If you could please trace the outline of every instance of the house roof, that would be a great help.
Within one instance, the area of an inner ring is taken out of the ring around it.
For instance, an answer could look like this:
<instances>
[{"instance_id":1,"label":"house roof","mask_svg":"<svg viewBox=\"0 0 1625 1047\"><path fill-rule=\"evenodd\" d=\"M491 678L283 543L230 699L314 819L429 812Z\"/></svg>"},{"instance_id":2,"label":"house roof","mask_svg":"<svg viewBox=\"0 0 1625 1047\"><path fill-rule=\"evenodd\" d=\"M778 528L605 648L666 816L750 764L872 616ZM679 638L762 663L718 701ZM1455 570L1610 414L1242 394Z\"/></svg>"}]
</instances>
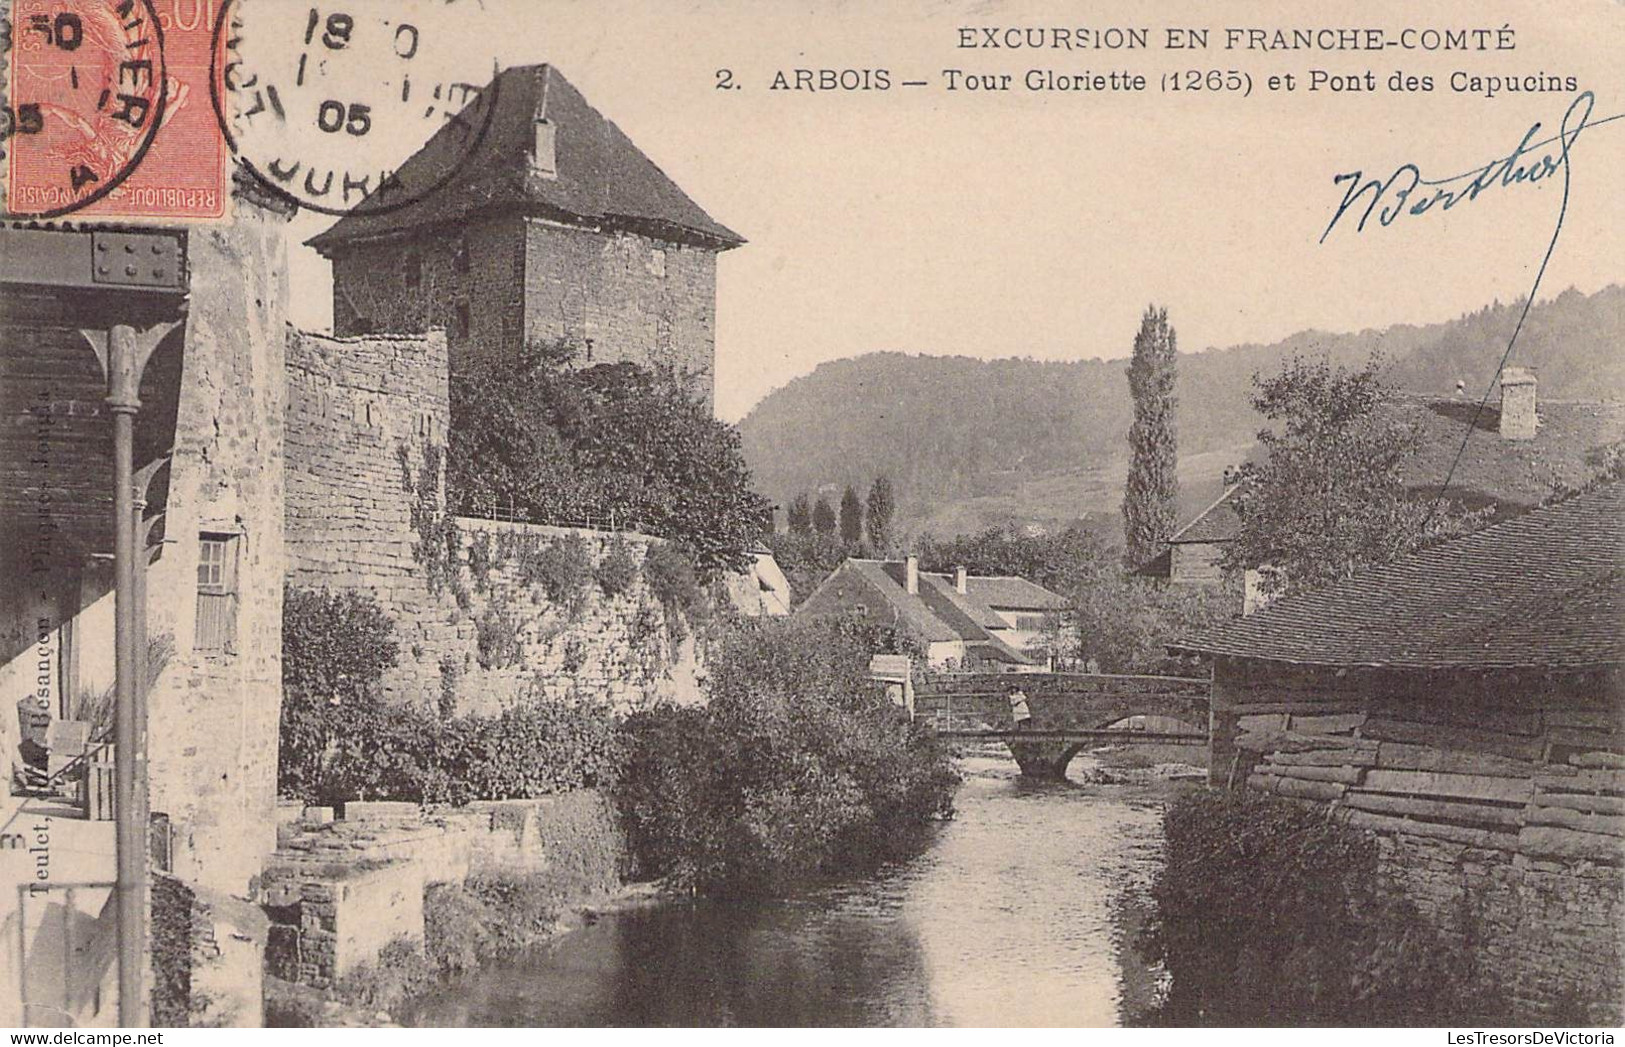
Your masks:
<instances>
[{"instance_id":1,"label":"house roof","mask_svg":"<svg viewBox=\"0 0 1625 1047\"><path fill-rule=\"evenodd\" d=\"M1532 440L1510 440L1499 436L1500 405L1487 403L1475 424L1472 420L1478 404L1467 400L1403 395L1387 408L1402 420L1417 423L1421 434L1419 449L1405 464L1405 481L1408 487L1432 495L1447 474L1451 476L1449 495L1472 507L1533 508L1550 496L1555 486L1579 487L1593 471L1588 458L1593 452L1625 438L1625 401L1589 402L1542 400L1537 403L1538 426ZM1475 428L1463 451L1463 439L1470 422ZM1459 450L1462 454L1452 473L1450 468Z\"/></svg>"},{"instance_id":2,"label":"house roof","mask_svg":"<svg viewBox=\"0 0 1625 1047\"><path fill-rule=\"evenodd\" d=\"M1219 498L1171 536L1168 540L1169 544L1204 543L1230 540L1240 530L1241 519L1231 499L1242 488L1241 484L1230 484Z\"/></svg>"},{"instance_id":3,"label":"house roof","mask_svg":"<svg viewBox=\"0 0 1625 1047\"><path fill-rule=\"evenodd\" d=\"M967 594L974 600L990 608L1001 608L1019 611L1057 611L1067 608L1066 598L1024 578L1016 576L967 576ZM996 625L1004 624L1001 619Z\"/></svg>"},{"instance_id":4,"label":"house roof","mask_svg":"<svg viewBox=\"0 0 1625 1047\"><path fill-rule=\"evenodd\" d=\"M845 570L864 580L886 601L897 614L899 624L920 638L929 642L950 642L961 639L959 633L930 610L921 597L907 593L905 587L887 572L888 562L854 559L846 561L825 584Z\"/></svg>"},{"instance_id":5,"label":"house roof","mask_svg":"<svg viewBox=\"0 0 1625 1047\"><path fill-rule=\"evenodd\" d=\"M1414 669L1595 668L1621 665L1625 655L1625 483L1617 481L1360 573L1350 580L1317 591L1284 597L1259 613L1222 624L1206 634L1173 645L1176 649L1242 658L1326 666L1360 666Z\"/></svg>"},{"instance_id":6,"label":"house roof","mask_svg":"<svg viewBox=\"0 0 1625 1047\"><path fill-rule=\"evenodd\" d=\"M1396 421L1417 425L1420 437L1417 452L1405 461L1402 476L1407 487L1419 494L1434 495L1447 475L1451 477L1448 495L1471 508L1526 509L1539 505L1559 486L1579 487L1592 472L1590 454L1625 438L1625 402L1540 401L1537 406L1538 428L1533 440L1511 440L1500 437L1500 406L1487 404L1473 423L1477 402L1459 399L1401 394L1382 407ZM1242 524L1232 500L1237 484L1168 539L1170 544L1219 543L1234 539ZM1157 574L1154 564L1146 564L1137 573ZM1463 451L1463 439L1470 423L1474 430Z\"/></svg>"},{"instance_id":7,"label":"house roof","mask_svg":"<svg viewBox=\"0 0 1625 1047\"><path fill-rule=\"evenodd\" d=\"M1022 601L1009 605L1021 609L1057 609L1065 605L1064 599L1023 579L1007 577L967 578L967 593L959 594L950 576L920 572L917 595L906 592L907 565L905 561L881 561L848 558L812 594L797 613L821 614L847 602L840 588L853 578L881 597L900 626L927 642L963 641L976 656L1018 664L1032 664L1033 660L994 633L1008 625L985 601L974 583L980 581L990 583L982 589Z\"/></svg>"},{"instance_id":8,"label":"house roof","mask_svg":"<svg viewBox=\"0 0 1625 1047\"><path fill-rule=\"evenodd\" d=\"M399 209L367 214L369 205L378 206L376 190L336 224L307 242L328 258L341 251L348 242L401 235L493 210L515 210L576 224L634 229L664 239L723 250L740 245L744 238L718 222L689 197L612 122L599 113L555 67L546 64L509 68L499 73L480 97L495 100L488 116L470 117L467 123L486 128L471 157L465 153L468 131L463 121L451 120L401 166L398 174L405 185L434 185L456 169L447 184ZM543 118L555 127L556 177L543 176L533 169L534 123Z\"/></svg>"}]
</instances>

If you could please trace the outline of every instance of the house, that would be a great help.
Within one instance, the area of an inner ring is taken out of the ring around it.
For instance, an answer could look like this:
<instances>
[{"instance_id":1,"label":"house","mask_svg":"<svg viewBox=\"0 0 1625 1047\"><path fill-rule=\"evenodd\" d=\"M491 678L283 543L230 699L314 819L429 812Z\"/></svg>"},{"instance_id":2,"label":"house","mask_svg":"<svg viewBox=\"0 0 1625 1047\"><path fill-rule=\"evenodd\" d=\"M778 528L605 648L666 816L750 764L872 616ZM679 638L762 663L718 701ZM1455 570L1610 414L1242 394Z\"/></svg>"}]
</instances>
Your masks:
<instances>
[{"instance_id":1,"label":"house","mask_svg":"<svg viewBox=\"0 0 1625 1047\"><path fill-rule=\"evenodd\" d=\"M1166 579L1174 584L1219 585L1224 581L1222 565L1225 548L1239 530L1242 521L1235 504L1236 495L1244 488L1236 471L1226 469L1222 494L1218 498L1184 525L1169 538L1162 554L1134 572L1138 576Z\"/></svg>"},{"instance_id":2,"label":"house","mask_svg":"<svg viewBox=\"0 0 1625 1047\"><path fill-rule=\"evenodd\" d=\"M334 335L291 332L287 343L287 582L301 588L364 591L394 620L402 649L416 653L386 670L380 688L389 701L432 707L455 692L460 712L496 712L524 694L560 698L583 689L623 710L661 699L698 700L699 649L670 628L644 644L663 669L646 677L621 668L629 625L643 634L664 609L637 615L646 585L621 600L594 600L562 628L545 591L526 582L513 549L567 543L597 565L616 550L642 559L657 537L453 515L447 504L445 477L453 418L451 379L473 359L563 338L582 348L579 364L629 362L686 376L692 393L712 398L717 255L745 242L702 210L552 65L502 70L481 92L493 102L488 129L472 154L434 194L388 210L351 212L308 242L333 265ZM788 586L771 556L758 549L746 571L725 580L731 599L744 614L788 614ZM510 660L481 654L480 620L513 621L520 644ZM401 171L443 163L460 149L452 122L405 162ZM483 567L475 585L448 578L474 559ZM440 553L447 532L462 536L463 548Z\"/></svg>"},{"instance_id":3,"label":"house","mask_svg":"<svg viewBox=\"0 0 1625 1047\"><path fill-rule=\"evenodd\" d=\"M504 69L482 93L495 101L486 135L446 187L397 209L350 214L308 243L332 262L334 333L340 337L377 332L419 333L433 327L445 328L454 372L473 354L512 352L522 345L566 339L582 348L582 364L628 361L685 375L695 393L711 403L713 391L717 256L745 240L712 218L550 64ZM401 166L403 175L450 162L464 133L454 120Z\"/></svg>"},{"instance_id":4,"label":"house","mask_svg":"<svg viewBox=\"0 0 1625 1047\"><path fill-rule=\"evenodd\" d=\"M1405 462L1403 482L1417 497L1433 497L1445 476L1451 476L1449 495L1470 509L1491 508L1499 516L1536 507L1558 488L1579 486L1593 473L1596 455L1625 438L1625 402L1549 401L1537 404L1537 377L1526 369L1508 367L1501 377L1501 401L1479 412L1477 401L1402 393L1382 408L1396 422L1415 427L1419 435L1417 452ZM1219 585L1225 548L1240 531L1242 520L1235 506L1244 487L1236 470L1226 470L1221 496L1172 534L1163 553L1134 572L1140 576L1166 579L1176 584ZM1463 449L1463 438L1470 423L1476 428Z\"/></svg>"},{"instance_id":5,"label":"house","mask_svg":"<svg viewBox=\"0 0 1625 1047\"><path fill-rule=\"evenodd\" d=\"M1625 575L1625 483L1614 481L1375 568L1318 591L1287 595L1266 609L1174 646L1213 659L1210 772L1212 782L1320 804L1378 839L1385 875L1447 939L1476 935L1518 1008L1536 1019L1566 999L1585 1001L1596 1023L1620 1021L1625 845Z\"/></svg>"},{"instance_id":6,"label":"house","mask_svg":"<svg viewBox=\"0 0 1625 1047\"><path fill-rule=\"evenodd\" d=\"M764 545L758 544L751 554L751 565L744 570L728 574L724 582L731 606L739 613L747 617L777 617L789 615L791 606L791 594L789 582L772 553Z\"/></svg>"},{"instance_id":7,"label":"house","mask_svg":"<svg viewBox=\"0 0 1625 1047\"><path fill-rule=\"evenodd\" d=\"M376 311L338 314L342 337L299 331L288 324L286 225L292 210L245 175L237 175L231 223L198 228L0 219L0 735L8 776L27 739L104 736L108 695L115 679L113 406L98 358L110 345L150 344L132 436L142 569L127 589L151 645L146 742L152 869L196 903L189 925L212 944L192 952L194 1003L236 1010L228 1020L258 1025L264 920L253 905L275 846L284 585L370 592L400 629L401 650L411 652L385 677L387 698L434 703L461 676L468 693L496 704L517 693L696 691L694 640L673 641L657 615L638 617L642 593L598 600L566 629L536 624L558 610L524 577L524 551L568 542L589 569L619 555L639 563L658 539L488 520L448 521L443 478L455 354L494 351L519 339L579 338L591 350L595 332L620 355L693 375L709 398L717 253L743 241L708 218L547 66L500 73L502 105L469 183L397 212L344 219L316 240L335 262L335 297ZM113 823L87 818L62 826L72 804L55 804L51 880L76 891L38 901L95 961L42 989L34 979L58 978L64 938L41 940L33 868L16 861L0 867L0 937L26 964L0 964L0 1025L27 1024L30 1008L72 990L77 1025L110 1022L114 995L98 980L112 958ZM480 666L477 616L498 600L527 614L521 665ZM786 611L787 586L770 557L758 556L745 587L763 614ZM628 631L640 621L669 658L649 684L624 668ZM33 823L26 805L43 800L0 789L0 825ZM247 969L228 971L228 992L213 992L206 972L251 954ZM480 581L454 594L448 576L461 584L483 552Z\"/></svg>"},{"instance_id":8,"label":"house","mask_svg":"<svg viewBox=\"0 0 1625 1047\"><path fill-rule=\"evenodd\" d=\"M202 229L71 222L0 221L0 579L0 688L6 696L0 736L9 774L18 746L18 699L27 696L30 714L52 721L46 736L99 744L110 733L115 641L113 406L98 357L121 346L151 347L133 426L138 571L129 592L139 619L135 653L148 656L147 780L152 867L185 883L192 896L242 899L211 906L210 929L222 942L262 943L252 921L223 923L221 913L247 911L266 857L274 848L283 576L283 346L287 300L284 206L240 182L231 223ZM76 894L19 892L11 879L20 862L0 870L0 933L12 948L49 955L50 912L73 922L90 962L57 987L14 981L12 964L0 965L0 1024L22 1025L39 999L68 999L74 1023L107 1024L116 992L97 992L111 959L114 907L101 907L113 877L114 827L103 804L51 807L55 831L49 880L86 886ZM233 1020L258 1023L258 954L248 969L235 971L243 1008ZM9 824L36 822L18 814L45 800L0 790L0 810ZM63 967L36 961L30 974ZM60 767L72 753L51 754Z\"/></svg>"},{"instance_id":9,"label":"house","mask_svg":"<svg viewBox=\"0 0 1625 1047\"><path fill-rule=\"evenodd\" d=\"M1048 658L1037 651L1047 622L1066 611L1064 598L1022 578L1006 576L970 576L962 566L951 575L920 572L917 557L910 555L906 559L885 561L850 558L837 568L793 613L801 617L855 614L875 623L894 626L923 646L930 667L971 666L1008 671L1043 671Z\"/></svg>"}]
</instances>

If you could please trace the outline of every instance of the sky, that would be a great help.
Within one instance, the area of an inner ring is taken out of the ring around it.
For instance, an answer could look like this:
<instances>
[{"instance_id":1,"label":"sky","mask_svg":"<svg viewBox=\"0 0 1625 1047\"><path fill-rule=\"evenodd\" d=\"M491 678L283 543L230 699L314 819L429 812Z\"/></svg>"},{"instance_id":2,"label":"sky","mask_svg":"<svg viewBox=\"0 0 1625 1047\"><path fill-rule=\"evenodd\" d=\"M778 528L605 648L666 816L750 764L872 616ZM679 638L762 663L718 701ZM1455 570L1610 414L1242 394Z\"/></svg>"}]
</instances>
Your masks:
<instances>
[{"instance_id":1,"label":"sky","mask_svg":"<svg viewBox=\"0 0 1625 1047\"><path fill-rule=\"evenodd\" d=\"M540 0L461 0L458 53L476 68L550 61L703 207L750 242L720 257L717 320L717 412L736 421L770 391L827 361L879 350L1056 360L1126 357L1146 304L1167 306L1184 351L1278 338L1306 328L1340 331L1441 320L1531 291L1563 203L1560 177L1488 191L1477 201L1353 232L1351 216L1318 243L1344 192L1333 176L1356 171L1383 178L1408 161L1428 176L1455 175L1508 155L1536 120L1552 135L1576 92L1453 92L1450 75L1570 77L1597 96L1592 121L1625 111L1625 5L1608 0L1527 3L1391 4L944 2L824 3L742 0L688 2ZM1625 278L1625 120L1586 129L1570 151L1568 210L1538 292L1545 299L1572 285L1587 293ZM1253 51L1223 49L1226 28L1511 29L1513 50ZM1148 29L1146 50L959 48L960 28ZM325 330L331 310L328 263L301 246L290 261L297 324ZM888 70L890 91L770 91L775 73L800 69ZM1145 92L1028 92L1021 85L1027 69L1146 75ZM1250 73L1252 94L1161 92L1162 74L1187 69ZM1014 74L1010 92L945 91L946 69ZM1307 91L1314 70L1375 75L1378 91ZM1173 51L1162 47L1169 27L1208 28L1207 51ZM1388 91L1393 74L1434 77L1432 92ZM333 220L305 213L293 225L302 240ZM432 24L439 4L391 4ZM1267 78L1291 73L1298 89L1269 91ZM739 89L717 88L721 69Z\"/></svg>"}]
</instances>

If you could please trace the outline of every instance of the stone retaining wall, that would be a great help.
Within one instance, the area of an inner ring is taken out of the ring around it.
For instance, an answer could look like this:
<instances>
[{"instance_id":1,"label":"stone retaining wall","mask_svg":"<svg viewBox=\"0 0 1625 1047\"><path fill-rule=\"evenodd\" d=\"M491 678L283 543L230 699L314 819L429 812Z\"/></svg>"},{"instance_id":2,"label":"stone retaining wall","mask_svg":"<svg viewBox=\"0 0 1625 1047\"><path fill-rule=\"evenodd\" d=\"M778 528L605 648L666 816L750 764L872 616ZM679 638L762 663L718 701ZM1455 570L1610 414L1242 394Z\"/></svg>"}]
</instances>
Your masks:
<instances>
[{"instance_id":1,"label":"stone retaining wall","mask_svg":"<svg viewBox=\"0 0 1625 1047\"><path fill-rule=\"evenodd\" d=\"M1410 674L1238 664L1220 660L1214 675L1211 773L1218 782L1327 806L1331 817L1373 834L1381 850L1383 875L1446 937L1455 939L1480 960L1478 974L1522 1020L1581 1020L1595 1024L1616 1024L1625 1014L1625 710L1620 676L1611 671Z\"/></svg>"},{"instance_id":2,"label":"stone retaining wall","mask_svg":"<svg viewBox=\"0 0 1625 1047\"><path fill-rule=\"evenodd\" d=\"M550 873L567 893L589 894L615 887L622 858L618 825L608 800L589 790L532 800L488 801L443 811L420 813L414 805L401 803L350 803L343 818L332 819L330 809L309 809L304 820L286 822L279 828L282 844L267 867L261 901L270 921L266 971L280 979L323 989L375 957L389 942L424 940L424 889L435 884L460 883L471 875Z\"/></svg>"},{"instance_id":3,"label":"stone retaining wall","mask_svg":"<svg viewBox=\"0 0 1625 1047\"><path fill-rule=\"evenodd\" d=\"M493 713L523 697L594 698L625 711L659 699L698 700L698 655L685 627L673 627L638 573L629 591L611 598L591 578L568 607L556 604L537 580L532 561L541 550L568 544L583 550L590 572L621 542L639 564L655 539L646 536L446 516L444 465L450 408L444 333L338 338L288 332L286 582L297 587L363 591L372 595L395 623L401 659L383 678L384 694L394 700L444 711Z\"/></svg>"},{"instance_id":4,"label":"stone retaining wall","mask_svg":"<svg viewBox=\"0 0 1625 1047\"><path fill-rule=\"evenodd\" d=\"M1442 936L1469 948L1487 982L1509 989L1513 1013L1548 1016L1602 1025L1616 1025L1621 1017L1622 961L1625 957L1625 883L1620 866L1584 860L1542 859L1404 833L1379 833L1380 871L1401 889Z\"/></svg>"}]
</instances>

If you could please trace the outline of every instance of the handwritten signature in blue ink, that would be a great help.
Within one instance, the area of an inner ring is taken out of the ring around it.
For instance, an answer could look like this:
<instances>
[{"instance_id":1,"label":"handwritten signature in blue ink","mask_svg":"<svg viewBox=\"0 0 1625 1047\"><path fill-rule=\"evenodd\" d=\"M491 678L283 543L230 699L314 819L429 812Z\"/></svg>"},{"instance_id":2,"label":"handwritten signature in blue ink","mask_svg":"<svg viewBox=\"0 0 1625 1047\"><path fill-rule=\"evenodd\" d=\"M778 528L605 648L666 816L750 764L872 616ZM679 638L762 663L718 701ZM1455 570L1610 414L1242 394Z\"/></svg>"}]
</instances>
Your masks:
<instances>
[{"instance_id":1,"label":"handwritten signature in blue ink","mask_svg":"<svg viewBox=\"0 0 1625 1047\"><path fill-rule=\"evenodd\" d=\"M1363 171L1335 175L1333 185L1347 184L1347 191L1318 242L1323 243L1341 221L1364 200L1354 232L1363 233L1374 212L1380 225L1386 228L1403 215L1420 216L1437 207L1443 211L1474 200L1493 189L1535 184L1557 173L1562 175L1566 208L1571 153L1585 129L1625 118L1624 113L1592 121L1596 95L1589 90L1576 95L1563 117L1558 135L1535 141L1543 126L1539 121L1533 124L1511 152L1480 167L1447 178L1425 179L1416 163L1403 163L1385 179L1365 179Z\"/></svg>"}]
</instances>

